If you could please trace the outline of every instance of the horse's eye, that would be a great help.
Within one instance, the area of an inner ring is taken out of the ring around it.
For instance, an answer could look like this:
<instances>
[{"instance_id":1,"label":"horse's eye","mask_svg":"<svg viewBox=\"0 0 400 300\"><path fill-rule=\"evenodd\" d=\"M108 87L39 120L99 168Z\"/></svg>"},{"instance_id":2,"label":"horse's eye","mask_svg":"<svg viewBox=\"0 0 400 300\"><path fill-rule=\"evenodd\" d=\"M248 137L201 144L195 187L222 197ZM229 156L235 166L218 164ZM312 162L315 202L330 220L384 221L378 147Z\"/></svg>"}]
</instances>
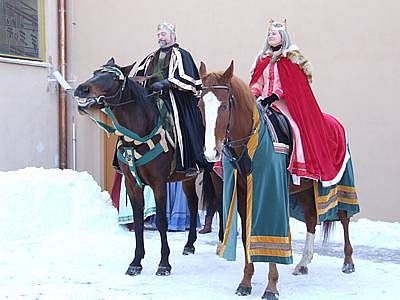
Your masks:
<instances>
[{"instance_id":1,"label":"horse's eye","mask_svg":"<svg viewBox=\"0 0 400 300\"><path fill-rule=\"evenodd\" d=\"M222 111L226 111L227 109L227 104L226 103L222 103L220 106L220 110Z\"/></svg>"}]
</instances>

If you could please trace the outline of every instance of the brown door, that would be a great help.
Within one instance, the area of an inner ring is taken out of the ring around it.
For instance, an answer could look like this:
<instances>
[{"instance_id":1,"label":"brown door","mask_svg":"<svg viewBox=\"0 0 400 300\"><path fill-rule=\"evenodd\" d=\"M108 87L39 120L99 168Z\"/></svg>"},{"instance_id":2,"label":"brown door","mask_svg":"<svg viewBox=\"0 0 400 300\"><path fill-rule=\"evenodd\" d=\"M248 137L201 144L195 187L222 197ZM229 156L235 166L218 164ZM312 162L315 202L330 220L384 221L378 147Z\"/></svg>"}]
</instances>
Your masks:
<instances>
[{"instance_id":1,"label":"brown door","mask_svg":"<svg viewBox=\"0 0 400 300\"><path fill-rule=\"evenodd\" d=\"M117 138L114 134L109 136L105 133L104 134L104 189L108 191L111 194L114 178L115 171L112 165L115 150ZM108 125L112 125L110 118L103 114L103 122L107 124Z\"/></svg>"}]
</instances>

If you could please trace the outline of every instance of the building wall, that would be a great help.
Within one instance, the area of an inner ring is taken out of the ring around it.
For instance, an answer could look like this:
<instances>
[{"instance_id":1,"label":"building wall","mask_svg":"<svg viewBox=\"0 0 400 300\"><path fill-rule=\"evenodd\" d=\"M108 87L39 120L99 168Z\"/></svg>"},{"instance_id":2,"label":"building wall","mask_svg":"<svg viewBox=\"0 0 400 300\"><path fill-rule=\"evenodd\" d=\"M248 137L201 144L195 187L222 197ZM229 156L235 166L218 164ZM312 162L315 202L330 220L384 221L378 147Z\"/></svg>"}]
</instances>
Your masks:
<instances>
[{"instance_id":1,"label":"building wall","mask_svg":"<svg viewBox=\"0 0 400 300\"><path fill-rule=\"evenodd\" d=\"M14 170L30 166L53 168L58 166L58 106L56 85L48 85L48 76L50 71L49 64L51 60L57 63L57 36L56 1L45 1L45 25L46 63L33 63L33 66L7 62L7 59L0 58L0 125L1 129L0 166L1 171Z\"/></svg>"},{"instance_id":2,"label":"building wall","mask_svg":"<svg viewBox=\"0 0 400 300\"><path fill-rule=\"evenodd\" d=\"M394 1L350 1L286 0L273 2L260 0L250 1L202 1L188 0L184 1L70 0L68 10L68 43L69 76L76 84L90 77L92 71L113 56L119 64L124 65L140 60L150 51L156 49L155 28L157 23L166 20L177 24L178 42L192 53L197 62L205 61L209 70L223 70L234 58L236 74L245 80L249 80L249 71L256 55L263 45L269 18L287 18L292 38L314 65L314 82L312 87L322 109L336 116L345 126L350 140L359 197L362 211L360 217L399 222L399 203L396 191L396 172L400 163L393 155L399 152L400 144L396 139L399 130L396 120L399 104L395 97L400 94L399 82L400 70L395 59L399 43L396 38L400 31L400 22L396 15L400 5ZM5 148L0 149L2 169L18 168L27 165L54 166L56 151L56 99L45 91L47 71L39 68L32 68L1 64L0 72L1 78L11 72L26 82L31 82L26 90L13 90L11 79L3 79L1 85L12 87L2 92L2 103L10 102L22 108L22 117L7 114L3 108L0 112L1 122L13 133L17 127L24 138L20 150L16 150L15 137L3 137ZM86 119L76 115L76 108L72 100L69 105L69 122L75 119L77 134L77 170L87 170L102 184L104 175L103 154L103 133ZM46 153L38 153L35 148L39 141L45 141ZM71 137L69 133L69 163L72 164ZM26 127L20 125L25 119L30 121ZM47 4L51 13L53 4ZM30 99L30 107L26 103L26 99ZM51 32L55 29L46 28Z\"/></svg>"}]
</instances>

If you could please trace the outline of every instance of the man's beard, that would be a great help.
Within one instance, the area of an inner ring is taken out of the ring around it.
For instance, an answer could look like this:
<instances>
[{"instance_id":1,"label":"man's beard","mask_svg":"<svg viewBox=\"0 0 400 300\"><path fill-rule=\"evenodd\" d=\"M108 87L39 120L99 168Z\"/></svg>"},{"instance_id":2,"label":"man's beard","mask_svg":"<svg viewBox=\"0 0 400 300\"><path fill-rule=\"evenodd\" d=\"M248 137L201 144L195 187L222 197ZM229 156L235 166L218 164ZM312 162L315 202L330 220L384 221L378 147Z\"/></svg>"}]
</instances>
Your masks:
<instances>
[{"instance_id":1,"label":"man's beard","mask_svg":"<svg viewBox=\"0 0 400 300\"><path fill-rule=\"evenodd\" d=\"M161 48L163 48L167 46L167 42L164 40L158 40L158 43Z\"/></svg>"}]
</instances>

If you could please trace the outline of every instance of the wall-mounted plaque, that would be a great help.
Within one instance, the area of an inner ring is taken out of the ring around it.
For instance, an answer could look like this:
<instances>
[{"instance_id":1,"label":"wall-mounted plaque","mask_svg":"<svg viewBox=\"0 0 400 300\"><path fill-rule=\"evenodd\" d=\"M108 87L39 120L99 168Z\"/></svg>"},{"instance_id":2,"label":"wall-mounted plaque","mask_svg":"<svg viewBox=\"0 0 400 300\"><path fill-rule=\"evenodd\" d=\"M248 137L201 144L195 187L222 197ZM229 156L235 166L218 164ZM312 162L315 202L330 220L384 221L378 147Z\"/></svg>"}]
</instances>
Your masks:
<instances>
[{"instance_id":1,"label":"wall-mounted plaque","mask_svg":"<svg viewBox=\"0 0 400 300\"><path fill-rule=\"evenodd\" d=\"M22 59L26 59L40 61L44 61L45 52L44 37L44 21L43 4L44 0L0 0L0 56L10 57Z\"/></svg>"}]
</instances>

